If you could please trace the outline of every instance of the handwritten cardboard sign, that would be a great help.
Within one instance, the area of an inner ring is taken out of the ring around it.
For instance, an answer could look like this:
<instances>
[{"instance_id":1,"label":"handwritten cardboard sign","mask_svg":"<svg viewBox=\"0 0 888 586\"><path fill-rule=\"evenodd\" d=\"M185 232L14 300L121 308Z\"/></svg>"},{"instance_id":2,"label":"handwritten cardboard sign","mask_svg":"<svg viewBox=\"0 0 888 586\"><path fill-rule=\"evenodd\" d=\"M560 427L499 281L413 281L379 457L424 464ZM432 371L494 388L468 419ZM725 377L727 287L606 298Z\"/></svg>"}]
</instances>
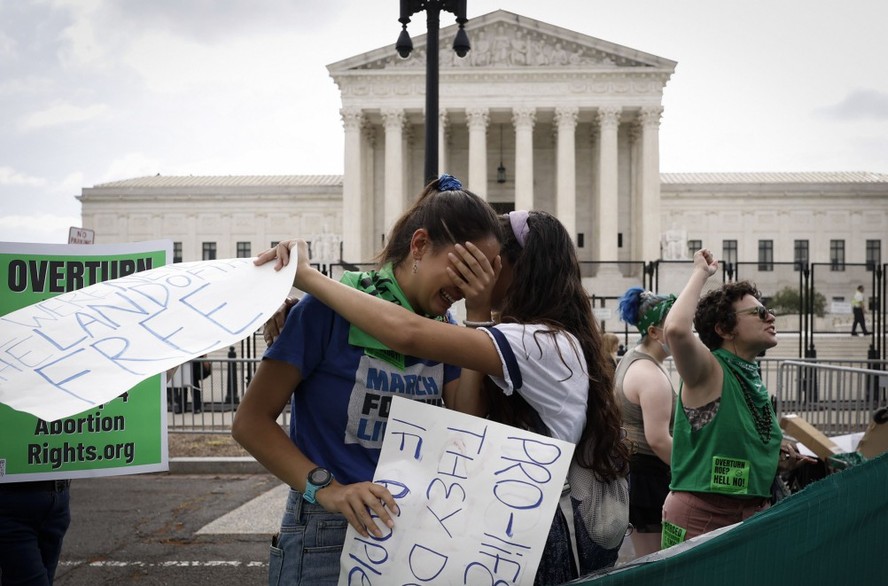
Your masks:
<instances>
[{"instance_id":1,"label":"handwritten cardboard sign","mask_svg":"<svg viewBox=\"0 0 888 586\"><path fill-rule=\"evenodd\" d=\"M139 267L126 264L112 265L97 259L86 262L12 262L5 269L11 288L32 286L35 281L50 291L57 289L70 291L0 316L0 402L50 422L112 400L141 381L191 359L245 338L271 317L290 290L297 264L292 263L277 273L270 262L257 268L249 257L174 264L139 272ZM96 278L103 271L117 270L120 276L109 281ZM70 286L72 281L79 285L95 282L82 288Z\"/></svg>"},{"instance_id":2,"label":"handwritten cardboard sign","mask_svg":"<svg viewBox=\"0 0 888 586\"><path fill-rule=\"evenodd\" d=\"M379 524L384 536L363 538L350 526L341 559L340 585L439 584L532 584L556 510L574 448L573 444L464 414L397 397L393 400L374 482L387 486L401 510L392 531Z\"/></svg>"}]
</instances>

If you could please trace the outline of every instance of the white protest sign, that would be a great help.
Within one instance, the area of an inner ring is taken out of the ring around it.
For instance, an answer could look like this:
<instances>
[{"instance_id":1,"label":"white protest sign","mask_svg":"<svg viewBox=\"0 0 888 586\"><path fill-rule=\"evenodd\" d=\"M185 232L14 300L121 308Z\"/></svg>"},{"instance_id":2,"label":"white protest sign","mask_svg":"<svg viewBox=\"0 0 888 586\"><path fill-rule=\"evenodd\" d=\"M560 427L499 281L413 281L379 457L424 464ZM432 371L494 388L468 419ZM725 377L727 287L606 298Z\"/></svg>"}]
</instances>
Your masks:
<instances>
[{"instance_id":1,"label":"white protest sign","mask_svg":"<svg viewBox=\"0 0 888 586\"><path fill-rule=\"evenodd\" d=\"M380 524L383 537L362 537L349 526L342 555L339 585L442 584L475 584L532 585L561 494L575 445L469 415L406 399L394 397L374 481L389 488L401 510L392 531Z\"/></svg>"},{"instance_id":2,"label":"white protest sign","mask_svg":"<svg viewBox=\"0 0 888 586\"><path fill-rule=\"evenodd\" d=\"M102 282L30 305L0 317L0 402L48 421L68 417L111 400L143 380L206 353L244 339L272 316L289 292L297 269L294 261L280 271L273 270L273 261L257 267L249 257L173 264ZM63 266L49 268L48 278L65 278Z\"/></svg>"}]
</instances>

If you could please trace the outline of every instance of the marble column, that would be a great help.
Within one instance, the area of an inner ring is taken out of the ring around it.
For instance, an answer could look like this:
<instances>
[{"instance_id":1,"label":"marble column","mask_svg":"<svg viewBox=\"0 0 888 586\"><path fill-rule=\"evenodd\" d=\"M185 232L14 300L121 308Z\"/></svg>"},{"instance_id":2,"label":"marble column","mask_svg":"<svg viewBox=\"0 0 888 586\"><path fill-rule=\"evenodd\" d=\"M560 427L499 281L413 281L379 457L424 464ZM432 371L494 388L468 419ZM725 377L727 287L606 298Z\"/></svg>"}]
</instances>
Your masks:
<instances>
[{"instance_id":1,"label":"marble column","mask_svg":"<svg viewBox=\"0 0 888 586\"><path fill-rule=\"evenodd\" d=\"M405 115L402 109L386 109L381 112L385 130L385 158L383 232L387 235L397 219L403 211L404 199L403 153L403 129L405 121Z\"/></svg>"},{"instance_id":2,"label":"marble column","mask_svg":"<svg viewBox=\"0 0 888 586\"><path fill-rule=\"evenodd\" d=\"M663 111L663 107L658 107L643 108L641 112L642 132L641 192L641 214L636 220L636 224L641 231L642 237L641 252L645 261L650 261L660 258L660 240L662 231L660 210L659 131L660 120Z\"/></svg>"},{"instance_id":3,"label":"marble column","mask_svg":"<svg viewBox=\"0 0 888 586\"><path fill-rule=\"evenodd\" d=\"M363 245L365 240L364 227L364 200L362 192L362 127L364 120L363 112L359 108L340 109L344 130L344 162L342 224L343 260L356 263L362 261L364 257Z\"/></svg>"},{"instance_id":4,"label":"marble column","mask_svg":"<svg viewBox=\"0 0 888 586\"><path fill-rule=\"evenodd\" d=\"M642 230L635 226L635 217L640 217L641 203L642 153L642 128L640 123L630 124L628 130L630 157L630 175L629 198L627 216L630 220L626 227L630 233L624 239L624 244L628 249L620 258L634 260L645 260L642 251ZM620 205L625 209L622 200Z\"/></svg>"},{"instance_id":5,"label":"marble column","mask_svg":"<svg viewBox=\"0 0 888 586\"><path fill-rule=\"evenodd\" d=\"M467 183L466 187L483 199L487 199L487 178L488 174L487 163L487 148L486 133L489 120L489 114L487 108L471 108L466 111L469 136L469 165Z\"/></svg>"},{"instance_id":6,"label":"marble column","mask_svg":"<svg viewBox=\"0 0 888 586\"><path fill-rule=\"evenodd\" d=\"M597 260L604 261L618 261L617 233L618 229L618 133L621 109L618 105L599 108L598 117L600 132L598 182L598 192L597 245L598 251Z\"/></svg>"},{"instance_id":7,"label":"marble column","mask_svg":"<svg viewBox=\"0 0 888 586\"><path fill-rule=\"evenodd\" d=\"M453 174L448 167L449 159L447 150L449 125L448 112L444 109L439 110L438 143L438 174L446 173Z\"/></svg>"},{"instance_id":8,"label":"marble column","mask_svg":"<svg viewBox=\"0 0 888 586\"><path fill-rule=\"evenodd\" d=\"M530 210L534 208L534 194L533 185L534 179L533 162L533 132L535 121L535 108L524 108L513 109L512 120L515 130L515 139L516 147L514 176L515 180L515 210Z\"/></svg>"},{"instance_id":9,"label":"marble column","mask_svg":"<svg viewBox=\"0 0 888 586\"><path fill-rule=\"evenodd\" d=\"M557 130L556 161L556 215L565 227L574 242L576 242L576 131L578 107L558 107L555 111L555 122Z\"/></svg>"},{"instance_id":10,"label":"marble column","mask_svg":"<svg viewBox=\"0 0 888 586\"><path fill-rule=\"evenodd\" d=\"M372 186L376 184L375 154L380 126L373 123L365 116L362 128L362 172L361 176L362 184L362 197L366 199L363 209L363 220L362 224L363 238L361 242L361 251L360 260L365 263L370 261L381 243L381 239L374 229L377 215L377 207L374 203L375 196Z\"/></svg>"}]
</instances>

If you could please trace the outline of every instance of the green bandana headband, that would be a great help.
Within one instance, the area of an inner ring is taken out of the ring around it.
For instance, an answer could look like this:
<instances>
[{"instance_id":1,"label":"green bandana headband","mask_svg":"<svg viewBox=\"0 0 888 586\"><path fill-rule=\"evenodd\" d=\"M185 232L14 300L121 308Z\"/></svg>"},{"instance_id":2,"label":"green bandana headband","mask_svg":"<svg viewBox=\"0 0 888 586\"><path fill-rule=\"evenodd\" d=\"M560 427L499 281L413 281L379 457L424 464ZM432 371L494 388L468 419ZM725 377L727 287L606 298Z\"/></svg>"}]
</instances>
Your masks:
<instances>
[{"instance_id":1,"label":"green bandana headband","mask_svg":"<svg viewBox=\"0 0 888 586\"><path fill-rule=\"evenodd\" d=\"M676 295L669 295L648 309L641 317L638 322L637 326L642 336L645 336L649 327L658 324L662 322L676 300Z\"/></svg>"},{"instance_id":2,"label":"green bandana headband","mask_svg":"<svg viewBox=\"0 0 888 586\"><path fill-rule=\"evenodd\" d=\"M345 272L341 279L342 283L363 292L396 304L408 310L414 311L400 287L394 276L392 264L387 263L377 271L357 272ZM363 347L366 355L382 360L402 370L405 368L405 358L403 354L394 351L374 337L355 326L350 325L348 344Z\"/></svg>"}]
</instances>

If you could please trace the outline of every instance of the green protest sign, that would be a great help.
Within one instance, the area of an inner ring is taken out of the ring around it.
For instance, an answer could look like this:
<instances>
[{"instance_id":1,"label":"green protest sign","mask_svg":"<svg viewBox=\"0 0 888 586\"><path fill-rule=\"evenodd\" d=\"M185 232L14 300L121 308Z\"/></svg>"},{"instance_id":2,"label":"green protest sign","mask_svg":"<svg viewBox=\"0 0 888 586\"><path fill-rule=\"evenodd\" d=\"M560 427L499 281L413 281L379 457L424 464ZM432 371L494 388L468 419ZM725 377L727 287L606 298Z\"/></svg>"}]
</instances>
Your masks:
<instances>
[{"instance_id":1,"label":"green protest sign","mask_svg":"<svg viewBox=\"0 0 888 586\"><path fill-rule=\"evenodd\" d=\"M165 392L161 375L155 375L141 382L114 400L88 409L79 414L52 421L46 421L0 403L0 483L58 478L74 478L160 471L168 469L166 437ZM67 245L0 243L0 323L5 315L22 308L74 290L165 265L171 257L171 241L158 241L113 245ZM4 380L4 370L23 364L41 365L41 356L33 349L40 347L24 338L4 339L0 345L0 380ZM82 323L82 329L86 336L107 328L108 324ZM36 327L33 335L41 335Z\"/></svg>"}]
</instances>

